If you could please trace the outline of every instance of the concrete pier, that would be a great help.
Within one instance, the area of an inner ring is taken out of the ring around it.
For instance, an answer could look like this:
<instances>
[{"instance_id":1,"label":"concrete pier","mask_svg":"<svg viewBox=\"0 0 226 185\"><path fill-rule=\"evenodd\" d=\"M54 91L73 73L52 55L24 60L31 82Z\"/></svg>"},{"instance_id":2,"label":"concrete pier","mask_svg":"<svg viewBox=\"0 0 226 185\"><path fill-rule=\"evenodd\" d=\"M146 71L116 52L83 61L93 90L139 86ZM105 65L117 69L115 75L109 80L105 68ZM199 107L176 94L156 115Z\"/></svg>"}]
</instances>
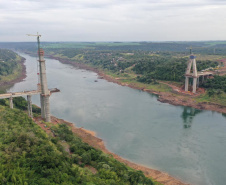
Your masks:
<instances>
[{"instance_id":1,"label":"concrete pier","mask_svg":"<svg viewBox=\"0 0 226 185\"><path fill-rule=\"evenodd\" d=\"M197 78L193 78L193 91L191 92L196 93L197 83Z\"/></svg>"},{"instance_id":2,"label":"concrete pier","mask_svg":"<svg viewBox=\"0 0 226 185\"><path fill-rule=\"evenodd\" d=\"M13 110L13 97L10 97L9 100L11 110L12 108Z\"/></svg>"},{"instance_id":3,"label":"concrete pier","mask_svg":"<svg viewBox=\"0 0 226 185\"><path fill-rule=\"evenodd\" d=\"M193 55L191 55L187 65L187 67L185 75L185 91L188 91L189 81L189 77L192 78L193 78L193 88L192 92L195 93L196 93L197 83L198 74L197 71L196 62L195 58L197 58ZM191 68L193 65L193 73L191 73Z\"/></svg>"},{"instance_id":4,"label":"concrete pier","mask_svg":"<svg viewBox=\"0 0 226 185\"><path fill-rule=\"evenodd\" d=\"M31 95L27 95L28 109L28 116L32 118L33 116L32 110L32 106Z\"/></svg>"},{"instance_id":5,"label":"concrete pier","mask_svg":"<svg viewBox=\"0 0 226 185\"><path fill-rule=\"evenodd\" d=\"M50 111L50 106L49 99L50 95L48 95L44 97L45 109L46 107L45 112L45 118L46 122L51 122Z\"/></svg>"},{"instance_id":6,"label":"concrete pier","mask_svg":"<svg viewBox=\"0 0 226 185\"><path fill-rule=\"evenodd\" d=\"M189 77L185 77L185 91L188 91L189 79Z\"/></svg>"},{"instance_id":7,"label":"concrete pier","mask_svg":"<svg viewBox=\"0 0 226 185\"><path fill-rule=\"evenodd\" d=\"M46 73L46 69L44 57L44 52L43 50L39 48L39 62L40 78L41 92L40 97L41 111L41 115L43 119L47 122L49 122L51 121L50 116L50 110L49 101L50 91L48 89Z\"/></svg>"},{"instance_id":8,"label":"concrete pier","mask_svg":"<svg viewBox=\"0 0 226 185\"><path fill-rule=\"evenodd\" d=\"M44 102L42 94L40 94L40 98L41 112L41 116L44 120L45 118L45 109Z\"/></svg>"},{"instance_id":9,"label":"concrete pier","mask_svg":"<svg viewBox=\"0 0 226 185\"><path fill-rule=\"evenodd\" d=\"M192 92L195 93L196 93L197 87L201 84L205 82L205 76L206 78L213 75L213 73L211 72L199 72L197 71L196 60L194 55L191 55L187 65L187 68L185 74L185 91L188 91L189 89L189 78L193 78L193 87ZM191 74L191 67L193 67L193 71ZM202 77L201 82L199 80L200 77Z\"/></svg>"}]
</instances>

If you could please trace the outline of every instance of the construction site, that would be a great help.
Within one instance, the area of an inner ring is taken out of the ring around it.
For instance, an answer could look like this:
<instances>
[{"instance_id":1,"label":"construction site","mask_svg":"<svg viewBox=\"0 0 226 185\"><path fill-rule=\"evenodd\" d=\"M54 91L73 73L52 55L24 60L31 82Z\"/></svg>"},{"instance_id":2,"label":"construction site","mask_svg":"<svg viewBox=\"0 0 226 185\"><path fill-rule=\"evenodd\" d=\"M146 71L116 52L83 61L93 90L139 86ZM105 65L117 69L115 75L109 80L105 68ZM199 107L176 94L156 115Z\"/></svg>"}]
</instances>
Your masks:
<instances>
[{"instance_id":1,"label":"construction site","mask_svg":"<svg viewBox=\"0 0 226 185\"><path fill-rule=\"evenodd\" d=\"M41 35L37 34L38 35L34 35L28 34L28 36L33 36L37 37L38 51L38 61L39 63L38 68L39 66L38 79L39 83L37 85L37 89L35 90L19 92L9 92L5 94L0 94L0 99L3 99L8 98L9 100L10 108L14 109L13 108L13 98L17 97L26 96L27 96L27 101L28 105L27 110L28 108L28 115L31 117L33 117L32 110L32 101L31 99L32 95L40 95L41 115L42 119L46 121L47 122L51 122L50 107L50 101L49 99L52 93L60 92L60 90L56 88L50 89L48 89L47 79L46 74L46 66L44 56L44 51L41 47L40 49L40 39Z\"/></svg>"}]
</instances>

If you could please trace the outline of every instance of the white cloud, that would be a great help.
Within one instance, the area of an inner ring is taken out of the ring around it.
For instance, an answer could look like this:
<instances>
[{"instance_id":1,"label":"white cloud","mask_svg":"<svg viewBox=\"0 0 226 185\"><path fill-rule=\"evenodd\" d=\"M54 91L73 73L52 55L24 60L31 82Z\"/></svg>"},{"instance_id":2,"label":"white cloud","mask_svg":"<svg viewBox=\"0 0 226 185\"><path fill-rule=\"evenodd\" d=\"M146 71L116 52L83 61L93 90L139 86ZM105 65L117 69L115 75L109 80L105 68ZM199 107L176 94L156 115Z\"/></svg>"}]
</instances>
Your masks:
<instances>
[{"instance_id":1,"label":"white cloud","mask_svg":"<svg viewBox=\"0 0 226 185\"><path fill-rule=\"evenodd\" d=\"M226 9L226 2L222 0L192 0L188 1L182 0L101 0L47 0L0 0L0 22L1 26L0 35L0 41L20 41L22 40L29 41L29 38L25 37L25 33L35 33L38 31L45 36L42 38L49 41L106 41L112 40L113 41L166 40L211 40L220 39L225 40L224 32L226 28L225 24L226 18L225 7Z\"/></svg>"}]
</instances>

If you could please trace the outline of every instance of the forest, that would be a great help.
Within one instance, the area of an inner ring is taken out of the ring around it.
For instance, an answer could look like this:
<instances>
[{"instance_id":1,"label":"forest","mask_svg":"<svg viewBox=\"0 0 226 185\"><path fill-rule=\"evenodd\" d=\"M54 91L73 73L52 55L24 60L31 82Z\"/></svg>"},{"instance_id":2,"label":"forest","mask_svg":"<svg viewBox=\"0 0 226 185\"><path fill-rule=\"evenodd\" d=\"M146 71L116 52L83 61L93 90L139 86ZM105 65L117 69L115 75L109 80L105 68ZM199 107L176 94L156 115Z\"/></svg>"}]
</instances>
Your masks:
<instances>
[{"instance_id":1,"label":"forest","mask_svg":"<svg viewBox=\"0 0 226 185\"><path fill-rule=\"evenodd\" d=\"M6 76L12 74L18 67L18 65L16 61L17 55L16 53L10 50L6 49L0 49L0 78L1 80L1 76Z\"/></svg>"},{"instance_id":2,"label":"forest","mask_svg":"<svg viewBox=\"0 0 226 185\"><path fill-rule=\"evenodd\" d=\"M26 185L38 184L42 185L59 184L63 184L68 185L72 184L101 185L126 185L145 184L150 185L155 184L159 184L144 176L143 172L134 170L126 166L103 152L92 147L85 143L71 131L70 127L65 124L53 125L49 125L46 123L42 123L48 125L52 133L48 135L34 122L28 116L23 110L26 103L25 99L21 98L14 98L17 108L13 109L9 109L7 100L0 101L0 164L0 184L21 184ZM39 113L35 110L37 117Z\"/></svg>"},{"instance_id":3,"label":"forest","mask_svg":"<svg viewBox=\"0 0 226 185\"><path fill-rule=\"evenodd\" d=\"M210 96L217 95L221 95L223 92L223 90L226 94L226 76L222 76L216 75L213 77L215 78L207 79L205 83L201 84L203 85L201 86L207 89L208 89L208 95Z\"/></svg>"}]
</instances>

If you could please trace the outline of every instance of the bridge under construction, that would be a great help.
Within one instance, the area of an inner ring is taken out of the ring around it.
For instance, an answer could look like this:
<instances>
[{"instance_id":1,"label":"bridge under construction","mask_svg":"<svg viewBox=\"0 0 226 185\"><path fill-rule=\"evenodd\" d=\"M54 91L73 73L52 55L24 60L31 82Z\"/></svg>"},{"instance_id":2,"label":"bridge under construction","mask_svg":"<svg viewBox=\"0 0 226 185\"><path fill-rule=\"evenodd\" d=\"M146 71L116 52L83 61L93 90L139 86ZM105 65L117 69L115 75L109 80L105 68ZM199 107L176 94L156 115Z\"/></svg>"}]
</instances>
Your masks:
<instances>
[{"instance_id":1,"label":"bridge under construction","mask_svg":"<svg viewBox=\"0 0 226 185\"><path fill-rule=\"evenodd\" d=\"M34 95L40 94L41 113L41 117L47 122L49 122L51 121L50 112L50 107L49 98L52 93L59 92L60 90L56 88L52 89L48 89L46 73L46 67L44 57L44 53L43 49L40 48L40 39L41 35L37 34L38 35L30 35L30 34L27 36L35 36L37 37L38 47L38 51L39 61L38 59L39 65L39 82L41 83L38 83L37 90L26 91L20 92L12 92L14 93L9 92L5 94L0 94L0 99L10 98L9 99L10 108L13 108L13 99L14 97L27 96L28 106L28 115L31 117L33 117L32 112L32 105L31 96Z\"/></svg>"},{"instance_id":2,"label":"bridge under construction","mask_svg":"<svg viewBox=\"0 0 226 185\"><path fill-rule=\"evenodd\" d=\"M199 72L197 71L196 60L196 56L195 56L191 54L190 57L190 58L187 64L187 68L185 74L185 91L188 91L189 87L189 78L192 78L193 80L193 85L192 92L195 93L196 93L197 87L199 86L200 82L200 77L202 77L201 83L204 83L205 79L206 78L210 78L208 77L213 76L213 72ZM193 67L192 74L191 72L191 68Z\"/></svg>"}]
</instances>

